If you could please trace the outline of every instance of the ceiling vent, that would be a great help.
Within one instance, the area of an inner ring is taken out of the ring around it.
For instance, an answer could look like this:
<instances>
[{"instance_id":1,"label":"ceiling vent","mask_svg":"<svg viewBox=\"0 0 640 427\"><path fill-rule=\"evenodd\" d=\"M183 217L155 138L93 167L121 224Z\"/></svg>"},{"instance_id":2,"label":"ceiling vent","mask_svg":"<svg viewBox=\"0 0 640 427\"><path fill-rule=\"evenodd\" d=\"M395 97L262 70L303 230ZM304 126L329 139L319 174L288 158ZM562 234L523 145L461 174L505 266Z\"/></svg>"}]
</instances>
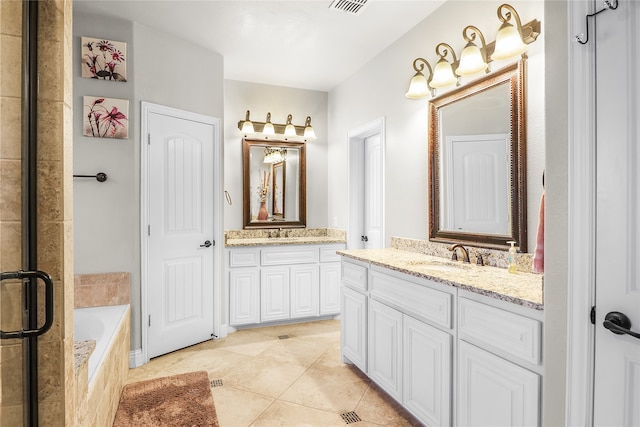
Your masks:
<instances>
[{"instance_id":1,"label":"ceiling vent","mask_svg":"<svg viewBox=\"0 0 640 427\"><path fill-rule=\"evenodd\" d=\"M368 1L369 0L334 0L329 7L330 11L331 10L341 11L350 14L357 15L361 13Z\"/></svg>"}]
</instances>

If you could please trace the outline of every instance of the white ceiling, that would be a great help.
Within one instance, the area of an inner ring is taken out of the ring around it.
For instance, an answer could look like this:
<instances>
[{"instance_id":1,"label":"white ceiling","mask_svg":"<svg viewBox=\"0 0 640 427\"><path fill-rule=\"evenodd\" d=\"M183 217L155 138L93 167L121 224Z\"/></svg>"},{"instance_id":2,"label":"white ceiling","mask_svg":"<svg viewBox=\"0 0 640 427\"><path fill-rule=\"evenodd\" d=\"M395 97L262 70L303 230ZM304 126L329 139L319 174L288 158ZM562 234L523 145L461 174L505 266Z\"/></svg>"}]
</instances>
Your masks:
<instances>
[{"instance_id":1,"label":"white ceiling","mask_svg":"<svg viewBox=\"0 0 640 427\"><path fill-rule=\"evenodd\" d=\"M224 78L228 79L324 91L328 91L346 79L441 5L446 0L370 0L358 15L328 9L332 0L288 0L272 1L266 0L248 1L201 0L197 1L177 0L170 1L142 0L130 1L74 0L74 9L78 12L106 15L139 23L174 35L221 54L224 58Z\"/></svg>"}]
</instances>

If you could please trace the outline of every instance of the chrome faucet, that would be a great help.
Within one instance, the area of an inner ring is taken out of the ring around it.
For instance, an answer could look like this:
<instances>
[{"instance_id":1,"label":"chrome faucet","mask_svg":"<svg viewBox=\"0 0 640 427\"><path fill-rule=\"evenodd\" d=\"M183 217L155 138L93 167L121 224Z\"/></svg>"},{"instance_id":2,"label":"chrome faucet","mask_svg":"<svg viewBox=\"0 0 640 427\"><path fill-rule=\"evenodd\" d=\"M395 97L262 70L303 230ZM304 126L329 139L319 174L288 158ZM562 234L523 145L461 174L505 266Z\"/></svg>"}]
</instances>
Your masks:
<instances>
[{"instance_id":1,"label":"chrome faucet","mask_svg":"<svg viewBox=\"0 0 640 427\"><path fill-rule=\"evenodd\" d=\"M470 263L469 253L468 252L466 248L461 244L455 244L448 248L448 249L453 252L452 254L452 258L450 258L454 261L458 261L458 258L456 250L458 248L462 249L463 257L463 262Z\"/></svg>"}]
</instances>

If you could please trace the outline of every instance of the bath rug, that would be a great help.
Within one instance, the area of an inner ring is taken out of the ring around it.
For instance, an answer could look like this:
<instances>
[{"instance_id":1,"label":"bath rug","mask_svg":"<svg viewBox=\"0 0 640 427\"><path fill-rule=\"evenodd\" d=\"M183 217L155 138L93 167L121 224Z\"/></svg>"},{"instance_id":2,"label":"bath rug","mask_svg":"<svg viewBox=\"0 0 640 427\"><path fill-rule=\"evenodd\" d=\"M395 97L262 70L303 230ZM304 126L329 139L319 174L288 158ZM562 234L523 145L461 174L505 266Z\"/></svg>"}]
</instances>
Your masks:
<instances>
[{"instance_id":1,"label":"bath rug","mask_svg":"<svg viewBox=\"0 0 640 427\"><path fill-rule=\"evenodd\" d=\"M199 371L143 381L126 385L123 390L113 425L115 427L125 427L134 426L138 427L173 426L206 427L219 427L207 372Z\"/></svg>"}]
</instances>

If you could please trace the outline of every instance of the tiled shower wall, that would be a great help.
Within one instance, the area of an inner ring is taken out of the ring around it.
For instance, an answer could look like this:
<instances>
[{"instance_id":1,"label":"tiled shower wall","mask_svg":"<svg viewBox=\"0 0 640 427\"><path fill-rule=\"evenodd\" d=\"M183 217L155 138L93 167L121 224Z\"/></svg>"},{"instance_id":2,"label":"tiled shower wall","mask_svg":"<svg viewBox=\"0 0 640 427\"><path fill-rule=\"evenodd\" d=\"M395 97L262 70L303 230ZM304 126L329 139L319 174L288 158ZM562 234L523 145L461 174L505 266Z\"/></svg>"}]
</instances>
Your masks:
<instances>
[{"instance_id":1,"label":"tiled shower wall","mask_svg":"<svg viewBox=\"0 0 640 427\"><path fill-rule=\"evenodd\" d=\"M73 335L72 194L72 89L71 81L72 29L72 0L45 0L38 2L39 12L38 64L39 76L38 117L38 268L49 273L54 281L54 324L50 331L39 338L39 425L55 426L73 425L74 415ZM21 104L22 1L0 1L0 271L13 271L21 269ZM22 425L22 344L17 340L4 340L0 345L0 425ZM21 284L3 282L0 286L0 318L3 331L20 328Z\"/></svg>"}]
</instances>

